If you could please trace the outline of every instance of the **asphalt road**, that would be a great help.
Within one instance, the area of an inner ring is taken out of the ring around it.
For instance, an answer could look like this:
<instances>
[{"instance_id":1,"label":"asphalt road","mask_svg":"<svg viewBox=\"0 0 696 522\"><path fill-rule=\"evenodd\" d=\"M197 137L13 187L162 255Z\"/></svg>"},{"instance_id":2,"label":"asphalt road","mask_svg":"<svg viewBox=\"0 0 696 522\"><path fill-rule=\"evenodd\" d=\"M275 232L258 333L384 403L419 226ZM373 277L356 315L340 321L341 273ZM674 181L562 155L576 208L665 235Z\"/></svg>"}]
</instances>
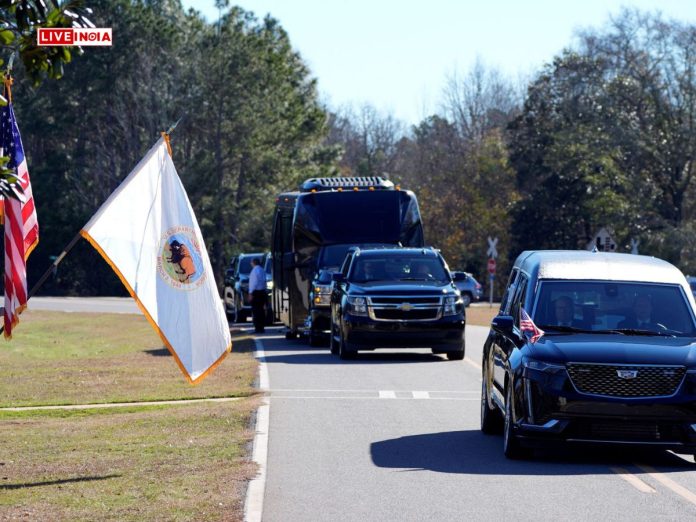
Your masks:
<instances>
[{"instance_id":1,"label":"asphalt road","mask_svg":"<svg viewBox=\"0 0 696 522\"><path fill-rule=\"evenodd\" d=\"M607 450L561 450L539 453L530 461L509 461L502 454L502 436L485 436L479 431L480 359L487 328L467 326L467 359L456 362L419 350L395 350L360 353L355 361L341 361L325 349L311 348L300 341L286 341L274 327L261 337L270 379L270 423L266 485L263 514L263 521L371 520L382 521L498 519L537 520L686 520L696 516L696 466L690 458L666 452L642 453Z\"/></svg>"},{"instance_id":2,"label":"asphalt road","mask_svg":"<svg viewBox=\"0 0 696 522\"><path fill-rule=\"evenodd\" d=\"M129 297L32 297L28 302L28 309L33 310L39 310L69 312L73 312L112 313L120 313L139 314L140 310L134 300Z\"/></svg>"}]
</instances>

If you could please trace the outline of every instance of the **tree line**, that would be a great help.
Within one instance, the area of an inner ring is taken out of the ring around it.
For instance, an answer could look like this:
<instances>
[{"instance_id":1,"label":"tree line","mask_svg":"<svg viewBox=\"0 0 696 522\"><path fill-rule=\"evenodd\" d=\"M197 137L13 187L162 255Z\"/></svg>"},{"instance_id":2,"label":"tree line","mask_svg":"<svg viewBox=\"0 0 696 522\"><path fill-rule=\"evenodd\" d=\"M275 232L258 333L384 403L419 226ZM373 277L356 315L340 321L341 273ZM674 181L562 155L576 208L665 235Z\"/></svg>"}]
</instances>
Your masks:
<instances>
[{"instance_id":1,"label":"tree line","mask_svg":"<svg viewBox=\"0 0 696 522\"><path fill-rule=\"evenodd\" d=\"M689 273L696 271L696 218L694 211L696 132L696 27L634 10L623 10L601 28L586 31L522 86L479 62L464 74L451 74L443 86L440 109L411 128L370 106L340 109L324 107L317 94L317 82L278 21L232 6L210 23L194 10L185 11L177 0L98 0L89 2L96 27L113 27L113 48L91 48L65 66L61 80L35 83L30 75L17 70L14 101L30 169L41 229L41 240L28 265L30 281L35 280L141 158L163 130L182 117L171 138L174 160L195 210L219 281L232 253L268 250L275 195L309 177L335 175L383 175L418 193L427 241L440 248L451 266L484 276L486 236L499 237L499 274L504 276L517 253L530 248L584 248L598 228L612 227L619 251L630 251L630 239L640 240L640 252L665 258ZM51 293L110 294L121 292L120 283L87 244L81 244L68 256L44 290Z\"/></svg>"}]
</instances>

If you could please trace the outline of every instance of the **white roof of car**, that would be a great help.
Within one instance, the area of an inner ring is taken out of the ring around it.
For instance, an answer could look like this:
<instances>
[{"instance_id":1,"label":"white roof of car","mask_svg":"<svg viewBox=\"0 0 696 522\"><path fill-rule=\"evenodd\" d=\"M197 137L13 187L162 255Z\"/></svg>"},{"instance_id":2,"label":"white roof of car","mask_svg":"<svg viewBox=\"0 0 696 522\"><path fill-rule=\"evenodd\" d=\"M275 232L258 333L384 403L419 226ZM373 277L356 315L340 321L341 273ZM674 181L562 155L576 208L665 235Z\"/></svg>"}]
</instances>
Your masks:
<instances>
[{"instance_id":1,"label":"white roof of car","mask_svg":"<svg viewBox=\"0 0 696 522\"><path fill-rule=\"evenodd\" d=\"M520 255L520 265L523 271L530 273L537 272L538 279L608 280L665 283L686 285L685 278L681 271L673 265L663 260L653 257L627 254L594 252L580 251L533 251L525 252Z\"/></svg>"}]
</instances>

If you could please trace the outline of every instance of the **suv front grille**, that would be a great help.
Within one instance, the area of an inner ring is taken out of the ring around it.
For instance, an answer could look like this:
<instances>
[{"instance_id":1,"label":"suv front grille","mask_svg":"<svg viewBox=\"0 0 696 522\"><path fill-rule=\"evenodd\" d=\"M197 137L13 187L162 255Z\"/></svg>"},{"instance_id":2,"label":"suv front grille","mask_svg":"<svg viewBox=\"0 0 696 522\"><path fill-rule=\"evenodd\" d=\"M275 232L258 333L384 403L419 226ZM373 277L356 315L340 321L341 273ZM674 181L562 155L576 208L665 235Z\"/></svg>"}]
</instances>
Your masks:
<instances>
[{"instance_id":1,"label":"suv front grille","mask_svg":"<svg viewBox=\"0 0 696 522\"><path fill-rule=\"evenodd\" d=\"M399 321L420 320L434 320L438 318L439 313L439 309L417 309L406 311L395 309L374 309L374 315L377 320L395 320Z\"/></svg>"},{"instance_id":2,"label":"suv front grille","mask_svg":"<svg viewBox=\"0 0 696 522\"><path fill-rule=\"evenodd\" d=\"M656 366L567 363L567 370L573 384L579 392L588 394L605 396L638 398L639 397L661 397L673 395L683 380L686 372L686 368L679 366Z\"/></svg>"},{"instance_id":3,"label":"suv front grille","mask_svg":"<svg viewBox=\"0 0 696 522\"><path fill-rule=\"evenodd\" d=\"M371 319L377 321L430 321L440 319L442 312L443 298L439 296L376 296L367 298L368 306L368 312Z\"/></svg>"},{"instance_id":4,"label":"suv front grille","mask_svg":"<svg viewBox=\"0 0 696 522\"><path fill-rule=\"evenodd\" d=\"M370 302L374 305L381 305L385 304L400 305L404 303L415 304L427 304L440 306L441 302L441 298L438 296L414 297L410 296L402 297L386 297L376 296L370 298Z\"/></svg>"}]
</instances>

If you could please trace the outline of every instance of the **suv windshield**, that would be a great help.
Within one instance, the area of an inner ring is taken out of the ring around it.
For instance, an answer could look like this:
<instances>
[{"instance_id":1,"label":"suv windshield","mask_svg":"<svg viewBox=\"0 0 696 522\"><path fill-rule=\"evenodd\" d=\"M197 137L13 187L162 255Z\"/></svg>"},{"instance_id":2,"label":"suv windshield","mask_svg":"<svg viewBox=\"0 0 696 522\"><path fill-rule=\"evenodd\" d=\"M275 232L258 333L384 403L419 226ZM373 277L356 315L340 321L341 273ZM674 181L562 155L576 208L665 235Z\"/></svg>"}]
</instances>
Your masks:
<instances>
[{"instance_id":1,"label":"suv windshield","mask_svg":"<svg viewBox=\"0 0 696 522\"><path fill-rule=\"evenodd\" d=\"M389 247L394 247L394 245L376 243L371 244L341 244L331 245L323 247L318 262L318 267L321 269L338 270L344 260L349 249L354 247L358 247L362 249L370 248Z\"/></svg>"},{"instance_id":2,"label":"suv windshield","mask_svg":"<svg viewBox=\"0 0 696 522\"><path fill-rule=\"evenodd\" d=\"M251 261L257 256L247 256L240 258L239 263L238 273L241 274L246 275L250 274L252 268Z\"/></svg>"},{"instance_id":3,"label":"suv windshield","mask_svg":"<svg viewBox=\"0 0 696 522\"><path fill-rule=\"evenodd\" d=\"M435 281L443 284L451 281L442 264L438 258L419 254L409 255L400 254L396 255L386 254L382 256L374 255L357 257L353 265L349 279L354 282L387 281Z\"/></svg>"},{"instance_id":4,"label":"suv windshield","mask_svg":"<svg viewBox=\"0 0 696 522\"><path fill-rule=\"evenodd\" d=\"M694 321L688 302L685 298L680 286L665 284L649 284L628 282L586 281L542 281L535 308L533 320L541 329L566 331L575 329L594 331L616 331L629 334L667 334L681 336L696 336Z\"/></svg>"}]
</instances>

